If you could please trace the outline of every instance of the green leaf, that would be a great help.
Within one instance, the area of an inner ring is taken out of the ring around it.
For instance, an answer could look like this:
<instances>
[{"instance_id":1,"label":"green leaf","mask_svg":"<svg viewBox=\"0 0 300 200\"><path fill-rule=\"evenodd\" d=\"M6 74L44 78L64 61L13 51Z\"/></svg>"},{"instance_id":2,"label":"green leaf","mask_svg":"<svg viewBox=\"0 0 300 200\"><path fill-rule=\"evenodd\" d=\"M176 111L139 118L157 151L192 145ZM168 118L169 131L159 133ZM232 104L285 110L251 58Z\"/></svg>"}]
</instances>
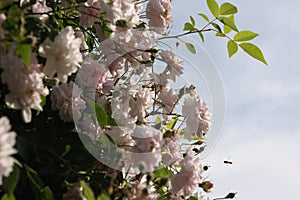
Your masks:
<instances>
[{"instance_id":1,"label":"green leaf","mask_svg":"<svg viewBox=\"0 0 300 200\"><path fill-rule=\"evenodd\" d=\"M185 43L185 44L187 48L191 53L196 54L196 50L193 44L189 43Z\"/></svg>"},{"instance_id":2,"label":"green leaf","mask_svg":"<svg viewBox=\"0 0 300 200\"><path fill-rule=\"evenodd\" d=\"M51 190L47 185L46 187L42 188L41 191L43 198L43 199L48 200L53 200L54 198L53 194Z\"/></svg>"},{"instance_id":3,"label":"green leaf","mask_svg":"<svg viewBox=\"0 0 300 200\"><path fill-rule=\"evenodd\" d=\"M224 37L226 36L222 33L219 33L219 32L215 34L217 37Z\"/></svg>"},{"instance_id":4,"label":"green leaf","mask_svg":"<svg viewBox=\"0 0 300 200\"><path fill-rule=\"evenodd\" d=\"M212 24L218 31L218 32L222 33L221 27L216 23L212 23Z\"/></svg>"},{"instance_id":5,"label":"green leaf","mask_svg":"<svg viewBox=\"0 0 300 200\"><path fill-rule=\"evenodd\" d=\"M198 198L193 196L191 196L191 198L190 196L188 200L198 200Z\"/></svg>"},{"instance_id":6,"label":"green leaf","mask_svg":"<svg viewBox=\"0 0 300 200\"><path fill-rule=\"evenodd\" d=\"M13 168L13 170L9 175L8 177L4 177L3 182L3 184L5 191L9 193L9 194L13 194L14 191L18 183L19 178L20 176L20 172L19 167L15 164Z\"/></svg>"},{"instance_id":7,"label":"green leaf","mask_svg":"<svg viewBox=\"0 0 300 200\"><path fill-rule=\"evenodd\" d=\"M230 3L226 2L222 4L220 8L220 15L227 15L236 14L238 11L237 7Z\"/></svg>"},{"instance_id":8,"label":"green leaf","mask_svg":"<svg viewBox=\"0 0 300 200\"><path fill-rule=\"evenodd\" d=\"M83 181L80 181L80 185L83 189L83 193L84 195L87 199L88 200L95 200L94 194L90 187Z\"/></svg>"},{"instance_id":9,"label":"green leaf","mask_svg":"<svg viewBox=\"0 0 300 200\"><path fill-rule=\"evenodd\" d=\"M204 34L203 36L202 32L198 32L199 37L201 38L202 42L204 42Z\"/></svg>"},{"instance_id":10,"label":"green leaf","mask_svg":"<svg viewBox=\"0 0 300 200\"><path fill-rule=\"evenodd\" d=\"M206 0L208 7L210 11L213 15L213 16L218 17L219 15L219 7L216 1L214 0L208 0L207 1Z\"/></svg>"},{"instance_id":11,"label":"green leaf","mask_svg":"<svg viewBox=\"0 0 300 200\"><path fill-rule=\"evenodd\" d=\"M97 103L95 103L96 115L99 125L100 123L101 128L103 128L107 125L108 117L104 109Z\"/></svg>"},{"instance_id":12,"label":"green leaf","mask_svg":"<svg viewBox=\"0 0 300 200\"><path fill-rule=\"evenodd\" d=\"M165 128L167 129L165 130L170 130L174 129L174 125L175 126L178 119L178 117L175 117L174 119L167 124Z\"/></svg>"},{"instance_id":13,"label":"green leaf","mask_svg":"<svg viewBox=\"0 0 300 200\"><path fill-rule=\"evenodd\" d=\"M204 14L202 13L197 14L205 20L205 21L209 22L209 18Z\"/></svg>"},{"instance_id":14,"label":"green leaf","mask_svg":"<svg viewBox=\"0 0 300 200\"><path fill-rule=\"evenodd\" d=\"M40 94L41 100L41 104L40 102L41 107L45 106L46 102L46 96Z\"/></svg>"},{"instance_id":15,"label":"green leaf","mask_svg":"<svg viewBox=\"0 0 300 200\"><path fill-rule=\"evenodd\" d=\"M260 48L255 45L251 43L242 43L238 45L248 54L254 58L262 62L267 65L268 65L261 50L260 49Z\"/></svg>"},{"instance_id":16,"label":"green leaf","mask_svg":"<svg viewBox=\"0 0 300 200\"><path fill-rule=\"evenodd\" d=\"M184 29L182 30L186 31L189 31L195 28L194 27L191 23L190 23L188 22L184 24Z\"/></svg>"},{"instance_id":17,"label":"green leaf","mask_svg":"<svg viewBox=\"0 0 300 200\"><path fill-rule=\"evenodd\" d=\"M157 115L155 119L155 124L157 124L161 122L161 119L159 115Z\"/></svg>"},{"instance_id":18,"label":"green leaf","mask_svg":"<svg viewBox=\"0 0 300 200\"><path fill-rule=\"evenodd\" d=\"M238 50L238 45L234 42L230 40L229 40L227 44L227 48L229 56L230 57L232 57Z\"/></svg>"},{"instance_id":19,"label":"green leaf","mask_svg":"<svg viewBox=\"0 0 300 200\"><path fill-rule=\"evenodd\" d=\"M229 17L220 17L218 18L223 24L228 26L229 27L233 30L237 32L238 32L238 29L236 25L235 24L234 16L232 15Z\"/></svg>"},{"instance_id":20,"label":"green leaf","mask_svg":"<svg viewBox=\"0 0 300 200\"><path fill-rule=\"evenodd\" d=\"M195 25L195 21L193 17L191 15L190 17L191 23L194 27Z\"/></svg>"},{"instance_id":21,"label":"green leaf","mask_svg":"<svg viewBox=\"0 0 300 200\"><path fill-rule=\"evenodd\" d=\"M225 25L224 26L223 31L224 29L224 34L227 34L231 32L232 30L229 26Z\"/></svg>"},{"instance_id":22,"label":"green leaf","mask_svg":"<svg viewBox=\"0 0 300 200\"><path fill-rule=\"evenodd\" d=\"M31 49L29 44L20 44L19 46L18 44L16 51L16 55L19 56L25 65L25 66L29 68L30 66L30 57Z\"/></svg>"},{"instance_id":23,"label":"green leaf","mask_svg":"<svg viewBox=\"0 0 300 200\"><path fill-rule=\"evenodd\" d=\"M27 165L24 165L25 167L26 172L27 176L34 187L38 189L39 190L44 187L42 186L44 185L42 181L38 175L36 171Z\"/></svg>"},{"instance_id":24,"label":"green leaf","mask_svg":"<svg viewBox=\"0 0 300 200\"><path fill-rule=\"evenodd\" d=\"M102 107L102 106L90 99L87 99L87 101L89 105L92 109L95 108L96 115L97 119L98 122L101 127L102 128L103 128L107 125L108 121L108 116L105 111Z\"/></svg>"},{"instance_id":25,"label":"green leaf","mask_svg":"<svg viewBox=\"0 0 300 200\"><path fill-rule=\"evenodd\" d=\"M258 34L251 31L245 30L246 31L241 31L237 33L234 37L234 40L239 42L252 40L253 39L258 36Z\"/></svg>"},{"instance_id":26,"label":"green leaf","mask_svg":"<svg viewBox=\"0 0 300 200\"><path fill-rule=\"evenodd\" d=\"M4 194L1 198L1 200L15 200L15 198L14 194L11 194L8 193Z\"/></svg>"},{"instance_id":27,"label":"green leaf","mask_svg":"<svg viewBox=\"0 0 300 200\"><path fill-rule=\"evenodd\" d=\"M173 174L173 172L164 167L165 168L160 168L157 170L152 173L154 173L154 177L157 178L162 178L171 177Z\"/></svg>"}]
</instances>

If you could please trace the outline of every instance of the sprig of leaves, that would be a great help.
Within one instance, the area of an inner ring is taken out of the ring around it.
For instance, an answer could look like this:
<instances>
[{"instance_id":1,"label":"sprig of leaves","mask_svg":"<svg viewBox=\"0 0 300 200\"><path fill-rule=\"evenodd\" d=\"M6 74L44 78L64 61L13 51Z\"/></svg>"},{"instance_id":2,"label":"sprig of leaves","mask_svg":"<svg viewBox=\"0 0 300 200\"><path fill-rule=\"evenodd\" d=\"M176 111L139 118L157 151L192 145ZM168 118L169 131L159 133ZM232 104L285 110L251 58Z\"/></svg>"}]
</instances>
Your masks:
<instances>
[{"instance_id":1,"label":"sprig of leaves","mask_svg":"<svg viewBox=\"0 0 300 200\"><path fill-rule=\"evenodd\" d=\"M209 19L209 17L205 14L201 13L197 14L208 23L204 27L200 29L196 27L196 23L194 18L190 15L190 22L185 23L183 30L187 32L183 35L194 33L198 33L198 34L203 43L204 41L204 37L203 32L212 31L216 32L216 37L223 37L228 39L227 48L228 54L230 58L237 53L239 48L255 59L262 62L267 65L267 62L260 48L254 44L248 41L255 39L258 35L258 34L249 30L244 30L240 31L237 26L235 22L235 16L238 12L238 8L234 5L230 3L226 2L220 5L214 0L206 0L207 5L211 13L214 17L213 19ZM189 51L194 54L196 53L195 47L189 43L184 43ZM233 37L228 34L232 33Z\"/></svg>"}]
</instances>

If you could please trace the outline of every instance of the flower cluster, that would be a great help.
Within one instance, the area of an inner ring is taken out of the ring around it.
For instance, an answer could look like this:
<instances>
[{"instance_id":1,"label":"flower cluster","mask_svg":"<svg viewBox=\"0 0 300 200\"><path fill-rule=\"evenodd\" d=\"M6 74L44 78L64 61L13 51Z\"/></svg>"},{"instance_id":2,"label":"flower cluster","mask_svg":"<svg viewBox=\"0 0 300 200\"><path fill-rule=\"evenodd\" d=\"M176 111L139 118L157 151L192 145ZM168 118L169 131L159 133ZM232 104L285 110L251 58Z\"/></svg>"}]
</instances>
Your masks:
<instances>
[{"instance_id":1,"label":"flower cluster","mask_svg":"<svg viewBox=\"0 0 300 200\"><path fill-rule=\"evenodd\" d=\"M6 83L10 92L6 95L5 100L8 107L15 109L20 109L21 111L24 122L30 122L32 117L31 109L42 111L43 109L41 105L42 100L41 95L45 96L49 94L49 90L44 86L43 81L44 74L42 73L39 65L38 65L34 54L31 55L31 63L29 67L25 66L21 59L16 55L16 48L12 46L7 54L1 55L1 65L3 72L1 75L1 79L3 83Z\"/></svg>"},{"instance_id":2,"label":"flower cluster","mask_svg":"<svg viewBox=\"0 0 300 200\"><path fill-rule=\"evenodd\" d=\"M198 143L209 132L211 124L211 114L206 103L196 94L194 87L182 86L175 88L171 87L184 73L184 63L176 54L177 43L174 48L164 43L163 39L172 27L171 0L119 0L57 1L39 0L35 1L21 0L18 6L7 3L0 4L0 8L5 7L9 10L0 11L0 45L1 89L0 97L6 105L5 111L14 115L16 110L21 110L21 117L26 124L21 126L25 131L19 135L25 141L19 146L34 155L29 156L21 154L24 164L26 175L36 172L29 167L28 162L37 168L43 178L55 172L66 187L56 193L47 194L66 199L86 199L94 193L104 199L106 194L116 199L156 199L162 197L166 199L180 199L182 195L186 197L194 196L203 180L203 170L197 154L204 145ZM9 175L12 170L13 159L9 156L17 151L13 149L16 134L9 131L10 127L6 118L0 118L0 177ZM43 188L44 196L48 189L44 185L37 188ZM50 166L55 166L55 170L48 170ZM49 166L44 166L43 162L49 162ZM78 138L85 144L84 148ZM37 183L29 177L29 181ZM88 150L94 157L90 156Z\"/></svg>"}]
</instances>

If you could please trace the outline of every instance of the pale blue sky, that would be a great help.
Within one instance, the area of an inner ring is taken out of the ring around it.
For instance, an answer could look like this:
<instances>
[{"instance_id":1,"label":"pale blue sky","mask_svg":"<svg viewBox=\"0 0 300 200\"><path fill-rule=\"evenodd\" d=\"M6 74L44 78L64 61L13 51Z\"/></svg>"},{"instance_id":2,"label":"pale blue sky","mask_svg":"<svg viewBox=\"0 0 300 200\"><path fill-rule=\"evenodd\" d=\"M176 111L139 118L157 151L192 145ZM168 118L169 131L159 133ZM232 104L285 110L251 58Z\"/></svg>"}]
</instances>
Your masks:
<instances>
[{"instance_id":1,"label":"pale blue sky","mask_svg":"<svg viewBox=\"0 0 300 200\"><path fill-rule=\"evenodd\" d=\"M241 51L231 59L228 59L226 49L226 41L208 36L206 42L202 45L213 59L222 75L227 99L227 115L221 138L213 152L204 160L204 164L211 164L210 177L215 183L215 188L212 193L212 198L226 195L228 191L238 192L238 200L251 200L255 199L270 200L297 200L300 196L300 132L300 125L299 121L300 113L300 108L298 104L300 100L300 50L300 29L299 25L300 15L300 0L281 1L277 0L259 0L245 1L231 0L230 2L238 6L239 12L236 17L236 22L240 30L249 29L261 35L252 42L261 47L269 63L267 67L251 58ZM181 30L184 22L188 21L190 14L196 17L198 12L208 12L206 7L205 0L174 0L174 6L173 15L175 19L174 30ZM225 166L222 161L229 157L235 163L231 166ZM204 22L200 18L196 18L198 22Z\"/></svg>"}]
</instances>

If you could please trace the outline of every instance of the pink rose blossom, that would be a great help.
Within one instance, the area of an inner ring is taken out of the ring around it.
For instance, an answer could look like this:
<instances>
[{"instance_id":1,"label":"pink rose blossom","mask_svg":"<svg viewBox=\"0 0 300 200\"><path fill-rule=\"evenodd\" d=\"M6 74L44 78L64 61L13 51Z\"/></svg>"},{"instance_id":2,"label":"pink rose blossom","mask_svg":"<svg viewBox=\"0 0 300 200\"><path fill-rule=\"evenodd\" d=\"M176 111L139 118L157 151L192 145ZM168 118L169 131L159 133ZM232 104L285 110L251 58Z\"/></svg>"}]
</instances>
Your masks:
<instances>
[{"instance_id":1,"label":"pink rose blossom","mask_svg":"<svg viewBox=\"0 0 300 200\"><path fill-rule=\"evenodd\" d=\"M154 73L150 73L150 77L155 80L152 80L157 84L164 88L168 86L169 82L168 79L168 75L165 73L159 73L161 74Z\"/></svg>"},{"instance_id":2,"label":"pink rose blossom","mask_svg":"<svg viewBox=\"0 0 300 200\"><path fill-rule=\"evenodd\" d=\"M5 101L8 107L21 110L22 118L25 123L29 123L31 120L31 109L42 111L41 102L42 102L41 95L47 96L49 92L47 88L44 86L43 81L44 74L40 70L39 66L37 63L35 55L31 53L31 60L30 67L25 66L23 62L15 53L15 47L12 47L8 53L1 56L1 65L0 65L3 69L3 73L1 75L2 82L7 84L9 91L5 98Z\"/></svg>"},{"instance_id":3,"label":"pink rose blossom","mask_svg":"<svg viewBox=\"0 0 300 200\"><path fill-rule=\"evenodd\" d=\"M80 17L79 25L84 27L88 27L92 25L99 20L101 12L100 7L100 2L97 0L90 0L85 3L80 5L78 9L81 14Z\"/></svg>"},{"instance_id":4,"label":"pink rose blossom","mask_svg":"<svg viewBox=\"0 0 300 200\"><path fill-rule=\"evenodd\" d=\"M108 23L109 28L115 32L121 32L125 30L130 29L137 25L140 21L139 15L140 7L136 6L136 5L133 1L129 0L100 0L102 1L101 8L104 13L105 13L104 18L109 21L109 25Z\"/></svg>"},{"instance_id":5,"label":"pink rose blossom","mask_svg":"<svg viewBox=\"0 0 300 200\"><path fill-rule=\"evenodd\" d=\"M178 162L182 159L182 154L180 153L181 145L180 141L178 140L181 138L177 137L172 139L168 138L165 138L164 141L164 146L163 148L164 152L162 156L163 163L166 165L171 165Z\"/></svg>"},{"instance_id":6,"label":"pink rose blossom","mask_svg":"<svg viewBox=\"0 0 300 200\"><path fill-rule=\"evenodd\" d=\"M163 118L167 120L169 120L171 116L169 115L168 115L172 110L175 106L176 100L177 102L178 96L175 94L173 94L173 90L172 89L166 90L168 89L165 89L161 91L158 96L158 100L159 100L163 107Z\"/></svg>"},{"instance_id":7,"label":"pink rose blossom","mask_svg":"<svg viewBox=\"0 0 300 200\"><path fill-rule=\"evenodd\" d=\"M132 30L128 30L123 32L122 32L115 34L116 33L111 34L110 39L117 43L117 44L122 46L124 49L124 53L130 52L138 49L139 50L146 50L151 49L155 45L158 38L158 36L156 32L152 31L146 31Z\"/></svg>"},{"instance_id":8,"label":"pink rose blossom","mask_svg":"<svg viewBox=\"0 0 300 200\"><path fill-rule=\"evenodd\" d=\"M191 151L188 151L187 154L184 159L180 162L181 170L179 173L174 175L171 180L171 186L172 184L171 193L174 194L178 194L183 193L183 195L187 197L191 195L196 192L199 183L201 183L202 179L202 175L203 171L199 158L193 156Z\"/></svg>"},{"instance_id":9,"label":"pink rose blossom","mask_svg":"<svg viewBox=\"0 0 300 200\"><path fill-rule=\"evenodd\" d=\"M174 81L175 83L176 79L176 76L181 76L179 75L183 74L183 65L181 60L176 57L172 51L165 50L165 51L160 52L159 54L161 57L161 61L165 62L168 65L170 73L169 72L168 77Z\"/></svg>"},{"instance_id":10,"label":"pink rose blossom","mask_svg":"<svg viewBox=\"0 0 300 200\"><path fill-rule=\"evenodd\" d=\"M52 109L55 110L59 110L59 114L61 119L65 122L69 122L73 121L73 116L75 120L77 120L81 118L81 114L80 110L84 110L86 108L86 104L84 100L82 99L81 98L82 91L78 86L73 83L75 82L70 82L69 86L68 84L63 83L57 87L53 88L52 92L50 97L52 102Z\"/></svg>"},{"instance_id":11,"label":"pink rose blossom","mask_svg":"<svg viewBox=\"0 0 300 200\"><path fill-rule=\"evenodd\" d=\"M182 107L182 114L187 118L186 121L186 126L185 133L195 136L196 135L200 137L201 137L209 131L211 126L211 115L205 102L197 96L193 96L195 97L189 97L185 99L184 104Z\"/></svg>"},{"instance_id":12,"label":"pink rose blossom","mask_svg":"<svg viewBox=\"0 0 300 200\"><path fill-rule=\"evenodd\" d=\"M152 106L153 104L154 93L152 90L151 92L149 88L139 88L137 92L130 100L130 108L131 106L130 115L133 117L137 116L137 119L140 121L144 121L145 119L146 114L146 110Z\"/></svg>"},{"instance_id":13,"label":"pink rose blossom","mask_svg":"<svg viewBox=\"0 0 300 200\"><path fill-rule=\"evenodd\" d=\"M112 126L112 127L106 130L105 129L105 133L111 137L116 145L119 146L126 148L131 147L134 145L134 142L131 136L132 130L126 127L118 126Z\"/></svg>"},{"instance_id":14,"label":"pink rose blossom","mask_svg":"<svg viewBox=\"0 0 300 200\"><path fill-rule=\"evenodd\" d=\"M32 7L32 12L35 13L46 13L52 11L52 8L48 7L46 4L46 0L38 0ZM38 16L38 17L41 21L45 22L45 20L50 16L47 14L39 14L34 16Z\"/></svg>"},{"instance_id":15,"label":"pink rose blossom","mask_svg":"<svg viewBox=\"0 0 300 200\"><path fill-rule=\"evenodd\" d=\"M171 1L169 0L149 0L146 10L146 15L149 20L149 26L152 27L156 27L160 29L157 29L158 34L159 33L166 33L170 28L173 21L173 17L170 15L171 11Z\"/></svg>"},{"instance_id":16,"label":"pink rose blossom","mask_svg":"<svg viewBox=\"0 0 300 200\"><path fill-rule=\"evenodd\" d=\"M131 109L130 104L131 99L133 94L135 94L137 90L137 86L133 85L126 86L124 85L118 85L118 89L116 87L113 93L113 98L111 101L112 112L112 116L120 125L132 128L135 128L135 123L137 119L137 116L131 116L130 113Z\"/></svg>"},{"instance_id":17,"label":"pink rose blossom","mask_svg":"<svg viewBox=\"0 0 300 200\"><path fill-rule=\"evenodd\" d=\"M135 141L135 151L141 153L153 152L159 150L162 146L163 141L162 138L162 133L158 130L150 126L145 125L141 125L136 127L133 134L133 138Z\"/></svg>"},{"instance_id":18,"label":"pink rose blossom","mask_svg":"<svg viewBox=\"0 0 300 200\"><path fill-rule=\"evenodd\" d=\"M91 58L86 58L88 59L85 59L77 75L78 79L78 82L80 85L88 87L92 92L93 88L95 90L99 90L104 93L107 93L112 89L114 81L112 76L110 72L104 65L104 64L99 63L95 60Z\"/></svg>"},{"instance_id":19,"label":"pink rose blossom","mask_svg":"<svg viewBox=\"0 0 300 200\"><path fill-rule=\"evenodd\" d=\"M75 32L75 34L76 38L80 38L81 40L80 50L82 53L82 57L84 58L88 55L89 51L88 52L89 48L86 42L86 38L84 34L80 29L76 29Z\"/></svg>"}]
</instances>

